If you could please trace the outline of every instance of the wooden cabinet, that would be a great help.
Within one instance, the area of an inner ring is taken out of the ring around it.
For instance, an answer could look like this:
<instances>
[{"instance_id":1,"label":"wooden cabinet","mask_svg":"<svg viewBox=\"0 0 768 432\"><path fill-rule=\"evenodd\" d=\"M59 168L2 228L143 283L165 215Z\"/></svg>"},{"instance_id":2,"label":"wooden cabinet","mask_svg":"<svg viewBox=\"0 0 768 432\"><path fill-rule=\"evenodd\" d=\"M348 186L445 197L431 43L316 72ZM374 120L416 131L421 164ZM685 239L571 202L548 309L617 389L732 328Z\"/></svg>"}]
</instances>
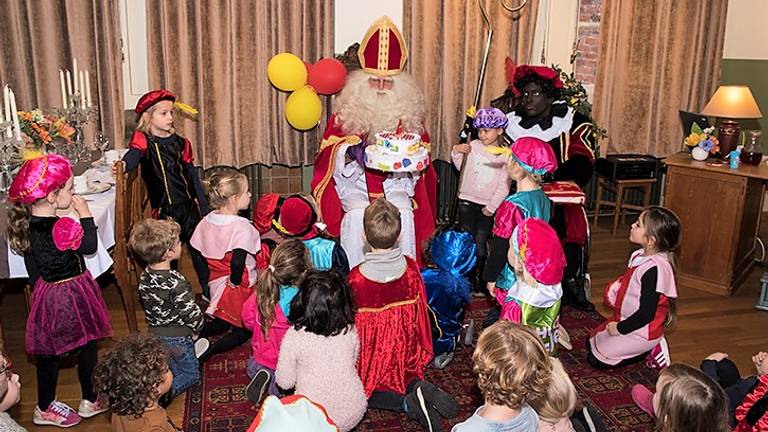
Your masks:
<instances>
[{"instance_id":1,"label":"wooden cabinet","mask_svg":"<svg viewBox=\"0 0 768 432\"><path fill-rule=\"evenodd\" d=\"M664 162L668 166L665 186L664 205L678 215L682 224L682 246L675 256L677 280L678 284L726 296L730 295L747 274L752 265L768 173L768 165L764 162L758 167L741 165L737 170L730 170L727 164L717 166L693 160L688 153L679 153L667 158Z\"/></svg>"}]
</instances>

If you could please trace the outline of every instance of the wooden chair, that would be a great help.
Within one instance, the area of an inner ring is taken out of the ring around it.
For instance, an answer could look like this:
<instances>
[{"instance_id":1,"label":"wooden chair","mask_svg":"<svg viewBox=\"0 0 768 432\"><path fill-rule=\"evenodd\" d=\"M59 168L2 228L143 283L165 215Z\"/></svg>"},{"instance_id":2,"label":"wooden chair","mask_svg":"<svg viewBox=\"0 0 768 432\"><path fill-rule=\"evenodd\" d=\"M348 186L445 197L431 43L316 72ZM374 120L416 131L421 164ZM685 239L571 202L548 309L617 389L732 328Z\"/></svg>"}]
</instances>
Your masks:
<instances>
[{"instance_id":1,"label":"wooden chair","mask_svg":"<svg viewBox=\"0 0 768 432\"><path fill-rule=\"evenodd\" d=\"M116 177L115 228L115 246L113 251L114 271L120 293L127 318L129 330L133 332L138 331L135 301L135 295L141 270L141 264L135 260L128 249L128 242L131 230L136 223L145 218L150 216L150 206L146 189L140 175L140 166L130 172L124 172L122 164L118 164Z\"/></svg>"},{"instance_id":2,"label":"wooden chair","mask_svg":"<svg viewBox=\"0 0 768 432\"><path fill-rule=\"evenodd\" d=\"M641 212L650 204L653 184L657 183L655 179L614 180L598 175L597 178L597 189L595 203L595 211L593 219L593 225L597 225L601 205L613 207L614 211L613 214L614 218L612 231L612 235L615 237L620 215L622 216L622 223L625 219L627 210L633 210ZM624 192L631 189L640 189L643 194L643 206L626 203L624 197ZM603 199L603 191L609 191L614 193L615 197L613 201Z\"/></svg>"}]
</instances>

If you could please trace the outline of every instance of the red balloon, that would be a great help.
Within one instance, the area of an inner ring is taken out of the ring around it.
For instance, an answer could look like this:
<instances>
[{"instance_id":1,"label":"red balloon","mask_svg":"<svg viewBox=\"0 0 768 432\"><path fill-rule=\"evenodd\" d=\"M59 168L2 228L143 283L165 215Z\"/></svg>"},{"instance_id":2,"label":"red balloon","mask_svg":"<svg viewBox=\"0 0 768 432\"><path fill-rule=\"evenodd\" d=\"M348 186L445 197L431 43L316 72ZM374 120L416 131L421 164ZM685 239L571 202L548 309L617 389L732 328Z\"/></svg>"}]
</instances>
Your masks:
<instances>
[{"instance_id":1,"label":"red balloon","mask_svg":"<svg viewBox=\"0 0 768 432\"><path fill-rule=\"evenodd\" d=\"M327 95L334 94L340 91L343 87L345 83L347 72L343 64L338 60L330 58L324 58L313 64L309 70L307 82L320 94Z\"/></svg>"}]
</instances>

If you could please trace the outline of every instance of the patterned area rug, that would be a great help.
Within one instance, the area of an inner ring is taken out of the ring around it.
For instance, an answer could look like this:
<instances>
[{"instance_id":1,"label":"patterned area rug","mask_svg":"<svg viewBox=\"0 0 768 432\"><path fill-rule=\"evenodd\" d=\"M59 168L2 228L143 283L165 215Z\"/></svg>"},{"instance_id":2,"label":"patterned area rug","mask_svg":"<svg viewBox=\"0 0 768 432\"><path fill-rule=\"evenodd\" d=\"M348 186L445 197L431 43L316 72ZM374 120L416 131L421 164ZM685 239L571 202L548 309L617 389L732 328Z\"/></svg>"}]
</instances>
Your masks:
<instances>
[{"instance_id":1,"label":"patterned area rug","mask_svg":"<svg viewBox=\"0 0 768 432\"><path fill-rule=\"evenodd\" d=\"M571 336L574 347L573 351L561 351L560 357L582 397L594 406L600 413L609 431L616 432L632 431L643 432L652 430L652 419L633 404L630 395L630 387L637 382L653 387L658 373L640 364L609 371L594 370L585 361L584 342L591 329L596 327L603 319L596 313L586 313L565 307L560 318ZM233 351L215 356L205 365L200 383L191 388L187 396L183 426L186 432L237 432L246 430L258 409L246 399L243 389L248 382L246 371L250 348L249 343ZM456 397L461 405L459 416L453 421L443 423L443 430L450 430L450 426L469 417L482 402L472 369L471 348L464 348L444 370L431 369L427 370L427 379ZM399 414L370 409L356 431L421 431L419 424ZM467 316L479 324L485 316L488 304L481 300L473 303Z\"/></svg>"}]
</instances>

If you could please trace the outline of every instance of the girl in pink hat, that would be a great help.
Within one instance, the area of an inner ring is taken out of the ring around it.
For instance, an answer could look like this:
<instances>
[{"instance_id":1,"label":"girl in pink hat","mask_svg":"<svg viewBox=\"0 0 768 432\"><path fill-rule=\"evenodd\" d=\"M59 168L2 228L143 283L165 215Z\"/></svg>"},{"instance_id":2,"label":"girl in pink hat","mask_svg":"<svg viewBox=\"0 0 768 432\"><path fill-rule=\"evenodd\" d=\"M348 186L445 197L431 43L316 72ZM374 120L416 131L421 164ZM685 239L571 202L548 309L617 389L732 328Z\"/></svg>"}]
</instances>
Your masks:
<instances>
[{"instance_id":1,"label":"girl in pink hat","mask_svg":"<svg viewBox=\"0 0 768 432\"><path fill-rule=\"evenodd\" d=\"M553 151L547 143L537 138L529 137L521 137L509 149L509 160L507 168L510 178L516 183L516 192L506 197L496 211L492 232L493 236L489 256L485 268L483 277L492 296L496 296L495 291L497 287L503 290L509 289L514 282L514 274L506 259L513 230L526 218L535 217L549 223L552 212L552 203L541 188L542 176L557 170L557 162ZM490 315L486 324L492 323L497 318Z\"/></svg>"},{"instance_id":2,"label":"girl in pink hat","mask_svg":"<svg viewBox=\"0 0 768 432\"><path fill-rule=\"evenodd\" d=\"M73 194L73 173L69 160L56 154L48 154L25 161L12 183L8 197L12 204L9 214L8 240L11 247L17 254L23 255L33 291L26 327L25 343L27 352L36 357L38 400L33 416L33 424L70 427L78 424L83 417L88 418L105 411L107 406L97 398L92 386L91 378L97 359L96 341L113 335L110 319L99 286L85 266L84 255L95 253L97 248L97 229L86 201L81 197ZM82 398L77 411L62 402L55 400L59 365L64 357L73 357L77 359ZM77 214L80 221L67 217L58 218L56 211L72 207Z\"/></svg>"}]
</instances>

